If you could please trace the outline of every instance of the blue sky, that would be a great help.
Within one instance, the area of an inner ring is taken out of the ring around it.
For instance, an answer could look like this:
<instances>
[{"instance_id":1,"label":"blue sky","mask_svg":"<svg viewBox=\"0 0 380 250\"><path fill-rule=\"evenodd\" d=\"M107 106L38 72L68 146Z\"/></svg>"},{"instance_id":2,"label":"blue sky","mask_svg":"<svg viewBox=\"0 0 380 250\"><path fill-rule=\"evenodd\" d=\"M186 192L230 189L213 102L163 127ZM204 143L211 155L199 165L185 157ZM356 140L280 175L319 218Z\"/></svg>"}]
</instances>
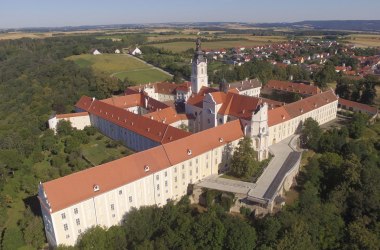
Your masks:
<instances>
[{"instance_id":1,"label":"blue sky","mask_svg":"<svg viewBox=\"0 0 380 250\"><path fill-rule=\"evenodd\" d=\"M380 0L273 0L186 0L109 0L105 1L95 0L0 0L0 28L35 27L74 26L82 25L144 23L173 22L218 21L267 22L286 22L308 20L380 19Z\"/></svg>"}]
</instances>

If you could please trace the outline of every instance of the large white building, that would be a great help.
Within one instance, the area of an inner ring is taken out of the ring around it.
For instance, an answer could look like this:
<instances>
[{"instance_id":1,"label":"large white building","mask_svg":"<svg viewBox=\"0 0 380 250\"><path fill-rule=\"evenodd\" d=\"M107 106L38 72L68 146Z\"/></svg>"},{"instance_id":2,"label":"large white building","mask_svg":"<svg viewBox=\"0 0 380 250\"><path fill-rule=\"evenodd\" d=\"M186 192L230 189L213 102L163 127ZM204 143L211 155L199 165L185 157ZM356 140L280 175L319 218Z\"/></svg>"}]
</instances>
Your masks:
<instances>
[{"instance_id":1,"label":"large white building","mask_svg":"<svg viewBox=\"0 0 380 250\"><path fill-rule=\"evenodd\" d=\"M192 83L180 87L184 93L191 92L186 103L186 114L179 114L167 104L167 99L178 95L176 86L172 84L161 85L168 91L157 90L159 85L131 88L126 91L126 95L102 100L82 96L76 105L77 111L87 115L91 125L96 127L103 133L113 139L121 141L127 146L141 152L60 178L39 185L39 198L48 241L51 246L56 246L61 244L74 245L79 235L89 228L98 225L108 227L118 224L126 213L133 207L137 208L148 205L164 205L169 200L176 200L187 193L190 184L193 184L227 169L235 147L244 136L252 138L254 147L260 160L268 157L268 147L273 144L296 133L307 118L312 117L321 125L336 118L338 99L332 90L314 94L295 103L286 104L258 97L256 91L245 92L262 86L246 81L248 88L224 87L219 90L207 87L207 65L205 61L197 59L202 58L199 40L192 67ZM177 129L182 124L187 125L192 133ZM82 122L76 128L83 128Z\"/></svg>"}]
</instances>

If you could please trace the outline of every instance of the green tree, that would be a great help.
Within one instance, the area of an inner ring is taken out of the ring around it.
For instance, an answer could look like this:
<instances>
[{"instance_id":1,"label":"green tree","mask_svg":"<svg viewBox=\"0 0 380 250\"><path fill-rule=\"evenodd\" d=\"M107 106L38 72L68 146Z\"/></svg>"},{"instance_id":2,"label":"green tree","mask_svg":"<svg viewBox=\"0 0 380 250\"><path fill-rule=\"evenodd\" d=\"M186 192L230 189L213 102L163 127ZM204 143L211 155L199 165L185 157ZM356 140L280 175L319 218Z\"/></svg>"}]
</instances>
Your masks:
<instances>
[{"instance_id":1,"label":"green tree","mask_svg":"<svg viewBox=\"0 0 380 250\"><path fill-rule=\"evenodd\" d=\"M300 137L302 145L307 147L308 148L313 150L317 150L318 148L319 140L321 136L322 132L322 131L319 126L318 122L317 122L312 118L307 118L304 123L303 126Z\"/></svg>"},{"instance_id":2,"label":"green tree","mask_svg":"<svg viewBox=\"0 0 380 250\"><path fill-rule=\"evenodd\" d=\"M253 149L252 142L251 138L247 137L244 137L241 141L240 139L238 146L233 155L230 170L232 175L239 177L243 177L247 178L251 177L254 171L258 166L258 164L256 158L256 154L254 150Z\"/></svg>"},{"instance_id":3,"label":"green tree","mask_svg":"<svg viewBox=\"0 0 380 250\"><path fill-rule=\"evenodd\" d=\"M72 133L73 129L71 125L71 122L69 121L64 120L60 120L57 125L57 131L58 135L63 136L70 135Z\"/></svg>"},{"instance_id":4,"label":"green tree","mask_svg":"<svg viewBox=\"0 0 380 250\"><path fill-rule=\"evenodd\" d=\"M277 245L277 249L280 250L294 249L297 250L310 249L308 250L317 249L317 247L312 243L310 235L308 233L308 227L305 223L301 221L302 222L298 222L290 228L290 230L285 233L283 238L281 239Z\"/></svg>"},{"instance_id":5,"label":"green tree","mask_svg":"<svg viewBox=\"0 0 380 250\"><path fill-rule=\"evenodd\" d=\"M83 234L78 238L78 241L77 246L81 249L108 249L107 246L107 235L106 230L99 226L97 226L89 229Z\"/></svg>"},{"instance_id":6,"label":"green tree","mask_svg":"<svg viewBox=\"0 0 380 250\"><path fill-rule=\"evenodd\" d=\"M374 99L375 99L377 95L376 90L376 85L380 83L380 82L375 76L369 75L364 78L363 83L364 90L363 91L360 100L360 102L371 105L372 104L374 103Z\"/></svg>"},{"instance_id":7,"label":"green tree","mask_svg":"<svg viewBox=\"0 0 380 250\"><path fill-rule=\"evenodd\" d=\"M355 139L359 138L363 133L366 127L367 120L367 116L364 114L359 113L355 113L352 118L352 120L349 125L348 128L349 133L350 137L354 138Z\"/></svg>"},{"instance_id":8,"label":"green tree","mask_svg":"<svg viewBox=\"0 0 380 250\"><path fill-rule=\"evenodd\" d=\"M320 71L316 74L315 79L315 80L321 88L325 88L327 87L327 83L333 82L337 79L337 75L336 73L334 64L330 61L328 61Z\"/></svg>"},{"instance_id":9,"label":"green tree","mask_svg":"<svg viewBox=\"0 0 380 250\"><path fill-rule=\"evenodd\" d=\"M226 230L220 220L216 216L215 214L211 213L206 213L198 215L193 226L193 233L195 245L197 249L222 249L224 239L226 235Z\"/></svg>"},{"instance_id":10,"label":"green tree","mask_svg":"<svg viewBox=\"0 0 380 250\"><path fill-rule=\"evenodd\" d=\"M42 219L41 217L33 215L33 214L30 208L29 208L25 210L24 215L20 222L21 230L22 230L24 239L27 244L32 246L38 249L42 247L46 241L45 236L43 224Z\"/></svg>"},{"instance_id":11,"label":"green tree","mask_svg":"<svg viewBox=\"0 0 380 250\"><path fill-rule=\"evenodd\" d=\"M224 244L223 249L239 250L240 249L254 249L256 242L256 238L257 238L256 234L255 229L245 222L238 218L234 217L227 217L223 222L225 227L227 231L226 236L224 240Z\"/></svg>"}]
</instances>

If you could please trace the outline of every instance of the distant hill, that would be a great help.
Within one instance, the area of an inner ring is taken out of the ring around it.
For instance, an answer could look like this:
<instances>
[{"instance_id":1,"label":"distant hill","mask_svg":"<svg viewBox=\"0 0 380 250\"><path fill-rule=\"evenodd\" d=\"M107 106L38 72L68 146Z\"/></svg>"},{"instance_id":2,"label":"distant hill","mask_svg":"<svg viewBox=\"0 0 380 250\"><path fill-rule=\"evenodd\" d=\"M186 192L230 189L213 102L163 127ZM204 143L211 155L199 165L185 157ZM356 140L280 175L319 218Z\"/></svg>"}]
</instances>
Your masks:
<instances>
[{"instance_id":1,"label":"distant hill","mask_svg":"<svg viewBox=\"0 0 380 250\"><path fill-rule=\"evenodd\" d=\"M88 25L78 26L56 27L36 27L30 28L8 29L0 29L0 32L53 32L80 31L91 30L95 29L99 30L110 29L123 29L170 28L192 28L221 30L232 29L238 30L238 27L253 28L258 28L256 27L271 29L280 27L293 29L294 30L328 30L351 31L380 32L380 20L329 20L325 21L304 21L289 23L291 22L269 23L258 23L236 22L178 22L162 23L140 24L123 24L101 25Z\"/></svg>"},{"instance_id":2,"label":"distant hill","mask_svg":"<svg viewBox=\"0 0 380 250\"><path fill-rule=\"evenodd\" d=\"M267 28L274 27L285 27L297 29L305 29L328 30L337 30L360 31L365 31L380 32L380 20L330 20L326 21L305 21L290 23L266 23L252 24L253 27L263 27Z\"/></svg>"}]
</instances>

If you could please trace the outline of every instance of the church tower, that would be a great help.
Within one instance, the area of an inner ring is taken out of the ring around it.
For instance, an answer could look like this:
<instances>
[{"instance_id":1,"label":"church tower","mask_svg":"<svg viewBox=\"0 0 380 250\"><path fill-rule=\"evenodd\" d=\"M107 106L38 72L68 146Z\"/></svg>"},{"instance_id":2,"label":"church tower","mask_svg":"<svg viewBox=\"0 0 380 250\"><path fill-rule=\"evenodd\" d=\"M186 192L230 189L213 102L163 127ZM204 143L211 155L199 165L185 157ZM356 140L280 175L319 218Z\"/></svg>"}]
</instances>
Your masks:
<instances>
[{"instance_id":1,"label":"church tower","mask_svg":"<svg viewBox=\"0 0 380 250\"><path fill-rule=\"evenodd\" d=\"M262 160L268 158L268 143L269 139L268 116L268 103L260 103L257 107L255 111L253 112L249 128L248 133L252 140L254 148L258 153L258 160Z\"/></svg>"},{"instance_id":2,"label":"church tower","mask_svg":"<svg viewBox=\"0 0 380 250\"><path fill-rule=\"evenodd\" d=\"M204 56L204 54L202 50L201 49L201 42L200 38L197 38L196 44L196 48L192 62L191 83L191 88L193 93L197 94L203 86L208 86L207 64L207 60Z\"/></svg>"}]
</instances>

